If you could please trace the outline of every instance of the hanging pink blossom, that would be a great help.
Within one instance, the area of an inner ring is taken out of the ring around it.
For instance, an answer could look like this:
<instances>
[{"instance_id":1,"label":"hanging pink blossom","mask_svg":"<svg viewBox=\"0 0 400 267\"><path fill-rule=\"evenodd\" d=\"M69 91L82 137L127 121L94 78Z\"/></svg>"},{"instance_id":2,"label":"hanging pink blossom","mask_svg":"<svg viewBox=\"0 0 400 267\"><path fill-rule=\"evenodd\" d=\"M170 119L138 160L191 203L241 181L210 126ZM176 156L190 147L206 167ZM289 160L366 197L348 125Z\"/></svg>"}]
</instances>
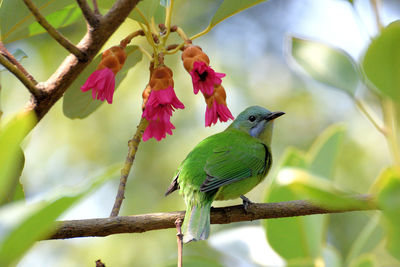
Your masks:
<instances>
[{"instance_id":1,"label":"hanging pink blossom","mask_svg":"<svg viewBox=\"0 0 400 267\"><path fill-rule=\"evenodd\" d=\"M172 86L170 86L165 89L152 91L145 106L145 109L142 115L145 118L150 122L146 129L143 136L143 142L153 137L158 141L166 137L166 133L172 135L172 129L175 129L174 125L170 122L170 117L172 116L172 112L176 109L184 109L184 106L182 102L180 102L175 93Z\"/></svg>"},{"instance_id":2,"label":"hanging pink blossom","mask_svg":"<svg viewBox=\"0 0 400 267\"><path fill-rule=\"evenodd\" d=\"M193 68L190 72L192 79L193 87L195 95L200 91L204 94L209 95L213 95L214 85L220 85L222 82L222 78L226 76L224 73L217 73L209 66L205 62L199 61L195 61L193 64Z\"/></svg>"},{"instance_id":3,"label":"hanging pink blossom","mask_svg":"<svg viewBox=\"0 0 400 267\"><path fill-rule=\"evenodd\" d=\"M108 103L111 104L113 100L113 96L115 89L115 75L111 69L107 68L102 68L104 69L97 70L92 73L80 89L84 92L92 90L92 95L93 99L97 99L102 101L107 100Z\"/></svg>"}]
</instances>

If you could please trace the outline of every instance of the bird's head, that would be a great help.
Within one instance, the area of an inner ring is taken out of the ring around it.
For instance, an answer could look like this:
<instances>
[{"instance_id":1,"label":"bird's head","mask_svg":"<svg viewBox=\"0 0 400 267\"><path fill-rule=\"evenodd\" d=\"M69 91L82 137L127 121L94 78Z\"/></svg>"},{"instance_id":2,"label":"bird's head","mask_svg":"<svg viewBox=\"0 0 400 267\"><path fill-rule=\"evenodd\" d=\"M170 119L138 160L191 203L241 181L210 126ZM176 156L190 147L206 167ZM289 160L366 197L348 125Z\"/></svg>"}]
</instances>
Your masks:
<instances>
[{"instance_id":1,"label":"bird's head","mask_svg":"<svg viewBox=\"0 0 400 267\"><path fill-rule=\"evenodd\" d=\"M245 132L254 137L259 139L266 144L270 144L272 135L273 121L277 118L286 113L282 112L272 112L262 107L258 106L251 106L246 109L237 116L237 117L229 127L230 128L234 128Z\"/></svg>"}]
</instances>

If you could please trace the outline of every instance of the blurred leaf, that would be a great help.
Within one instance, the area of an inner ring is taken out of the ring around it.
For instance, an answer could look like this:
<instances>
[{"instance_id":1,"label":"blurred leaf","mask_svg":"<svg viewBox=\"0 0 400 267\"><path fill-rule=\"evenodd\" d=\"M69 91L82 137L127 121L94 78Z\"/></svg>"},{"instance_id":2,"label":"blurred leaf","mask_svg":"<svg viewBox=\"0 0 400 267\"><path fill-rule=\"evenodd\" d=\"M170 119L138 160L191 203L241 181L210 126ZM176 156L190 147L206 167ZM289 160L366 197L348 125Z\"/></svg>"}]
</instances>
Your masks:
<instances>
[{"instance_id":1,"label":"blurred leaf","mask_svg":"<svg viewBox=\"0 0 400 267\"><path fill-rule=\"evenodd\" d=\"M129 18L133 19L141 23L146 24L145 20L142 17L139 13L138 10L142 13L148 22L151 23L151 18L154 17L155 21L161 23L159 22L164 22L164 19L156 15L161 15L159 14L161 13L156 11L160 10L164 11L166 9L160 4L160 0L147 0L145 1L140 1L134 10L130 13ZM166 12L160 12L164 14Z\"/></svg>"},{"instance_id":2,"label":"blurred leaf","mask_svg":"<svg viewBox=\"0 0 400 267\"><path fill-rule=\"evenodd\" d=\"M12 53L15 58L17 61L21 61L23 58L27 58L28 57L23 50L22 50L18 48L15 52ZM3 65L0 65L0 72L3 71L7 70L6 69Z\"/></svg>"},{"instance_id":3,"label":"blurred leaf","mask_svg":"<svg viewBox=\"0 0 400 267\"><path fill-rule=\"evenodd\" d=\"M379 178L379 191L377 197L379 206L382 210L384 220L386 229L387 239L387 248L390 253L396 258L400 260L400 193L400 168L389 168L383 172Z\"/></svg>"},{"instance_id":4,"label":"blurred leaf","mask_svg":"<svg viewBox=\"0 0 400 267\"><path fill-rule=\"evenodd\" d=\"M294 60L296 62L314 79L326 85L334 87L343 91L351 95L354 95L359 83L359 76L357 66L353 59L344 51L340 49L331 47L325 44L318 42L295 37L288 38L291 42L290 46L291 49L290 54Z\"/></svg>"},{"instance_id":5,"label":"blurred leaf","mask_svg":"<svg viewBox=\"0 0 400 267\"><path fill-rule=\"evenodd\" d=\"M301 259L312 259L318 257L322 243L323 233L323 216L302 216L304 217L283 218L268 220L264 220L263 224L266 229L266 231L268 242L277 253L286 260ZM278 202L299 199L290 189L283 187L274 187L274 184L266 198L266 202Z\"/></svg>"},{"instance_id":6,"label":"blurred leaf","mask_svg":"<svg viewBox=\"0 0 400 267\"><path fill-rule=\"evenodd\" d=\"M108 168L104 173L93 180L91 184L74 189L66 193L63 187L63 196L59 195L51 200L29 205L22 203L16 203L5 206L0 211L0 266L8 266L14 262L19 258L33 245L35 241L49 237L54 230L54 221L65 211L78 201L115 175L117 175L121 165L119 164ZM16 216L15 212L19 212L18 216Z\"/></svg>"},{"instance_id":7,"label":"blurred leaf","mask_svg":"<svg viewBox=\"0 0 400 267\"><path fill-rule=\"evenodd\" d=\"M309 171L314 174L322 178L332 180L335 166L336 159L337 159L344 136L345 131L345 127L338 125L333 125L324 131L313 144L308 153L312 160L309 167Z\"/></svg>"},{"instance_id":8,"label":"blurred leaf","mask_svg":"<svg viewBox=\"0 0 400 267\"><path fill-rule=\"evenodd\" d=\"M222 21L231 16L242 11L262 2L266 0L249 0L245 1L239 0L224 0L219 7L211 20L210 24L209 24L208 28L212 28L213 27Z\"/></svg>"},{"instance_id":9,"label":"blurred leaf","mask_svg":"<svg viewBox=\"0 0 400 267\"><path fill-rule=\"evenodd\" d=\"M9 203L14 201L21 200L25 198L23 187L20 181L20 178L24 167L25 161L25 157L22 149L19 147L16 152L15 171L13 174L13 177L10 178L12 182L9 187L7 194L4 199L0 201L0 206L6 203Z\"/></svg>"},{"instance_id":10,"label":"blurred leaf","mask_svg":"<svg viewBox=\"0 0 400 267\"><path fill-rule=\"evenodd\" d=\"M92 94L91 90L84 93L80 89L92 72L94 72L100 62L102 56L100 53L92 62L83 72L72 84L65 94L63 98L63 109L64 115L72 119L79 118L84 118L88 116L92 113L104 103L103 101L95 100L92 98ZM128 71L138 63L142 58L142 54L139 50L137 46L128 46L126 49L126 53L129 54L125 63L121 71L118 72L116 76L116 88L117 90L119 85L127 75Z\"/></svg>"},{"instance_id":11,"label":"blurred leaf","mask_svg":"<svg viewBox=\"0 0 400 267\"><path fill-rule=\"evenodd\" d=\"M362 63L364 72L369 81L373 83L378 89L396 101L400 102L400 76L398 71L400 64L400 21L395 21L381 31L380 35L372 41L367 50Z\"/></svg>"},{"instance_id":12,"label":"blurred leaf","mask_svg":"<svg viewBox=\"0 0 400 267\"><path fill-rule=\"evenodd\" d=\"M290 260L293 264L299 260L312 260L321 256L324 233L326 226L326 215L320 215L318 216L308 216L289 218L283 218L271 220L265 220L263 223L266 229L268 241L275 251L286 260ZM326 130L317 139L313 144L309 152L305 153L293 148L287 149L284 155L279 168L280 170L297 168L295 169L306 174L312 169L315 173L328 174L327 178L332 178L333 165L338 154L338 152L344 132L343 126L334 125ZM267 193L265 199L266 202L277 202L295 200L300 199L294 188L278 183L281 172L279 172L278 177L272 184ZM330 183L321 179L322 182Z\"/></svg>"},{"instance_id":13,"label":"blurred leaf","mask_svg":"<svg viewBox=\"0 0 400 267\"><path fill-rule=\"evenodd\" d=\"M380 214L375 214L362 229L362 230L354 241L348 254L345 262L350 262L361 255L365 253L371 252L380 242L384 237L383 229L380 224Z\"/></svg>"},{"instance_id":14,"label":"blurred leaf","mask_svg":"<svg viewBox=\"0 0 400 267\"><path fill-rule=\"evenodd\" d=\"M36 118L33 112L18 115L0 130L0 162L1 166L0 171L0 204L6 202L7 202L7 197L14 192L16 186L19 181L19 178L23 165L21 167L21 154L23 154L20 148L20 144L25 137L36 123Z\"/></svg>"},{"instance_id":15,"label":"blurred leaf","mask_svg":"<svg viewBox=\"0 0 400 267\"><path fill-rule=\"evenodd\" d=\"M0 17L1 39L4 43L8 43L20 39L32 36L33 35L45 32L45 31L36 21L29 10L22 1L8 0L4 0L0 9ZM77 21L81 16L81 12L73 0L56 1L50 0L35 0L34 3L49 22L51 24L56 28L64 27Z\"/></svg>"},{"instance_id":16,"label":"blurred leaf","mask_svg":"<svg viewBox=\"0 0 400 267\"><path fill-rule=\"evenodd\" d=\"M271 220L264 220L263 224L266 229L267 237L269 243L278 254L286 260L311 259L318 257L319 256L322 243L324 222L324 216L302 216L304 217L282 218ZM273 183L266 194L265 202L277 202L295 200L299 198L289 187L282 187L275 183ZM292 149L287 150L282 161L284 166L304 166L306 162L305 156L301 154L298 150Z\"/></svg>"},{"instance_id":17,"label":"blurred leaf","mask_svg":"<svg viewBox=\"0 0 400 267\"><path fill-rule=\"evenodd\" d=\"M341 257L339 251L338 251L333 247L329 245L328 245L324 247L322 252L323 258L325 264L323 265L326 267L339 267L343 266Z\"/></svg>"},{"instance_id":18,"label":"blurred leaf","mask_svg":"<svg viewBox=\"0 0 400 267\"><path fill-rule=\"evenodd\" d=\"M374 254L364 254L350 263L349 267L373 267L377 266Z\"/></svg>"},{"instance_id":19,"label":"blurred leaf","mask_svg":"<svg viewBox=\"0 0 400 267\"><path fill-rule=\"evenodd\" d=\"M277 178L277 182L283 187L287 187L294 192L303 197L327 209L346 209L348 208L361 209L369 207L370 205L360 198L354 197L354 193L343 190L336 187L333 182L314 176L308 172L297 168L284 168L279 171Z\"/></svg>"}]
</instances>

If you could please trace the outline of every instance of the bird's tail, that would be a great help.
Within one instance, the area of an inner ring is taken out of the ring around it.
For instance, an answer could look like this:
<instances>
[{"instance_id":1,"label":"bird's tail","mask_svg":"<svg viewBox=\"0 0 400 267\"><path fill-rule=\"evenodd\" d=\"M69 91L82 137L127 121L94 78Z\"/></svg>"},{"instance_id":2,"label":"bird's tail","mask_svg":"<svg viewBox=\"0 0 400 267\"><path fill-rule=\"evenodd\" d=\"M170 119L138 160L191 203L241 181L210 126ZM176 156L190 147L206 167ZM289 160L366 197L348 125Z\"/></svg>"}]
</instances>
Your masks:
<instances>
[{"instance_id":1,"label":"bird's tail","mask_svg":"<svg viewBox=\"0 0 400 267\"><path fill-rule=\"evenodd\" d=\"M192 207L188 206L185 216L182 228L183 228L183 235L184 233L183 241L186 243L193 241L204 240L208 238L210 231L210 214L211 202L205 204L202 206L194 206Z\"/></svg>"}]
</instances>

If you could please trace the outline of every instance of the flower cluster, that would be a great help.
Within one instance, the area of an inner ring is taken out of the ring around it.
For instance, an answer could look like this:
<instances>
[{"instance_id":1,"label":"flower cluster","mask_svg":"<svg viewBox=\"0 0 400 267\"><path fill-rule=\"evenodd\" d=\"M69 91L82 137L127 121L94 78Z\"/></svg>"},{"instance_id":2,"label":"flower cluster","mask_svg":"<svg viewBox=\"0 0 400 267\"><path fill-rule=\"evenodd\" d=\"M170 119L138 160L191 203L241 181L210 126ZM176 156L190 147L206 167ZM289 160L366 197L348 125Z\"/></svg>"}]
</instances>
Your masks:
<instances>
[{"instance_id":1,"label":"flower cluster","mask_svg":"<svg viewBox=\"0 0 400 267\"><path fill-rule=\"evenodd\" d=\"M184 109L183 103L179 101L173 89L174 83L172 78L173 74L171 70L166 66L162 65L153 70L150 81L143 94L143 102L144 110L142 116L150 122L143 135L143 142L153 137L158 141L166 137L166 133L172 135L172 129L175 129L174 125L170 122L170 117L172 116L172 112L176 109Z\"/></svg>"},{"instance_id":2,"label":"flower cluster","mask_svg":"<svg viewBox=\"0 0 400 267\"><path fill-rule=\"evenodd\" d=\"M205 119L205 127L210 126L218 122L218 118L221 122L225 122L230 119L234 119L226 104L226 94L224 89L221 84L222 83L222 79L226 74L215 72L209 65L210 61L208 57L199 46L189 45L185 47L185 48L182 54L182 59L184 67L191 76L193 85L194 93L196 94L201 91L207 104Z\"/></svg>"},{"instance_id":3,"label":"flower cluster","mask_svg":"<svg viewBox=\"0 0 400 267\"><path fill-rule=\"evenodd\" d=\"M176 109L185 109L184 105L177 97L174 90L173 74L171 69L164 65L162 54L157 63L155 68L151 64L150 73L150 81L143 92L142 117L146 119L149 123L143 134L143 142L153 137L158 141L166 137L167 134L172 135L172 130L176 128L171 122L171 116ZM218 121L225 122L234 118L227 106L226 101L226 93L222 83L222 79L226 74L215 72L210 66L210 62L209 58L202 50L199 46L188 44L183 48L182 59L184 67L190 75L192 79L194 93L196 94L200 91L203 95L206 103L205 122L206 127L216 124ZM102 59L96 70L89 77L81 88L83 92L91 90L93 99L112 103L115 89L115 75L120 71L124 64L127 57L125 52L125 48L132 38L133 34L124 39L119 46L114 46L107 50L102 55Z\"/></svg>"},{"instance_id":4,"label":"flower cluster","mask_svg":"<svg viewBox=\"0 0 400 267\"><path fill-rule=\"evenodd\" d=\"M84 92L92 90L92 95L93 99L97 99L102 101L107 100L108 103L111 104L113 100L113 96L115 88L115 76L118 71L120 71L124 64L127 56L124 49L120 46L114 46L102 53L102 59L96 70L89 77L81 88L82 91Z\"/></svg>"}]
</instances>

